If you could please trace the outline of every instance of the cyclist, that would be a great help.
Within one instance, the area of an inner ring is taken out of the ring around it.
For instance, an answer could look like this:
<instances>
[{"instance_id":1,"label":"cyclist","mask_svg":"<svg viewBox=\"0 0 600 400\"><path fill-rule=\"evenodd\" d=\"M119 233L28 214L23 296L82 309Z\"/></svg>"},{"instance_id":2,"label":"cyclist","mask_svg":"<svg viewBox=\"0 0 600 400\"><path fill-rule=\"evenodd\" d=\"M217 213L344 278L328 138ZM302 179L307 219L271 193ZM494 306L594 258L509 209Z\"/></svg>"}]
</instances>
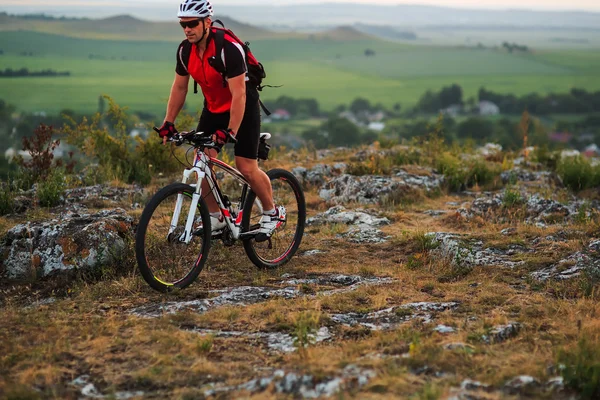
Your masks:
<instances>
[{"instance_id":1,"label":"cyclist","mask_svg":"<svg viewBox=\"0 0 600 400\"><path fill-rule=\"evenodd\" d=\"M213 38L216 30L212 26L213 9L209 0L185 0L180 4L178 16L186 38L180 45L177 52L177 61L175 78L170 92L165 119L159 131L159 135L165 144L167 139L177 132L174 123L185 102L187 94L190 75L200 86L204 96L204 106L196 131L213 133L213 141L219 150L206 151L212 158L230 141L235 143L235 159L236 167L245 177L260 200L263 207L263 215L260 222L260 228L255 240L260 241L267 240L285 219L285 208L274 204L270 179L258 166L257 158L260 135L260 106L256 87L248 83L247 67L244 49L233 39L226 34L223 50L220 56L226 68L226 79L207 62L212 57L216 57L216 48ZM213 233L223 230L226 224L212 193L206 199L211 216L211 224ZM191 44L191 52L186 66L182 56L183 49ZM208 183L204 180L202 190L209 193Z\"/></svg>"}]
</instances>

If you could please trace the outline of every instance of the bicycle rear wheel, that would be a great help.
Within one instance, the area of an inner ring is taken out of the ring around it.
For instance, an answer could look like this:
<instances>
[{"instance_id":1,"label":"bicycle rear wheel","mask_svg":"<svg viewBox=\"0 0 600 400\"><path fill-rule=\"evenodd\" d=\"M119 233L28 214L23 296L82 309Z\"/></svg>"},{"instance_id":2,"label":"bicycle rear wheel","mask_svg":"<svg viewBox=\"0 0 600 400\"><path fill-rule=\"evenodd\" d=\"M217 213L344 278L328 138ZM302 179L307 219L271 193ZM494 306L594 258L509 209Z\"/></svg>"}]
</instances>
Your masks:
<instances>
[{"instance_id":1,"label":"bicycle rear wheel","mask_svg":"<svg viewBox=\"0 0 600 400\"><path fill-rule=\"evenodd\" d=\"M195 191L193 187L182 183L177 183L164 187L152 198L143 211L136 233L136 257L141 274L147 283L156 290L163 292L167 292L177 288L181 289L190 285L197 277L203 268L209 253L211 236L210 215L204 201L201 197L195 211L193 230L194 234L188 245L182 240L189 211L192 204L192 197ZM179 197L182 201L178 218L173 218Z\"/></svg>"},{"instance_id":2,"label":"bicycle rear wheel","mask_svg":"<svg viewBox=\"0 0 600 400\"><path fill-rule=\"evenodd\" d=\"M277 229L269 240L260 243L251 238L244 240L243 245L250 260L259 268L271 269L279 267L287 263L295 254L302 241L306 216L306 208L304 196L301 186L293 174L283 169L274 169L267 172L273 188L273 197L275 204L285 206L287 215L285 223ZM243 232L250 232L256 229L259 225L263 210L261 203L254 192L250 191L244 205L242 224Z\"/></svg>"}]
</instances>

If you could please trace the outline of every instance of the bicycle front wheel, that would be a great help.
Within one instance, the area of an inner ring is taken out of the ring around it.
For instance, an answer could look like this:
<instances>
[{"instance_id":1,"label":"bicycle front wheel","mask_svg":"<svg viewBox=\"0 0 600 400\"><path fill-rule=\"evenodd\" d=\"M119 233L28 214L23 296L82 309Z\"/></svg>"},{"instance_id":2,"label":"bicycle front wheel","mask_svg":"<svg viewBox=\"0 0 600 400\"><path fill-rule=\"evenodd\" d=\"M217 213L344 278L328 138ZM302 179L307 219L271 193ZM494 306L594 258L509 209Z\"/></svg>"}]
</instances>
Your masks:
<instances>
[{"instance_id":1,"label":"bicycle front wheel","mask_svg":"<svg viewBox=\"0 0 600 400\"><path fill-rule=\"evenodd\" d=\"M181 289L190 285L197 277L203 268L209 253L211 236L210 215L204 201L201 197L193 213L194 222L192 228L193 235L189 242L185 236L185 227L192 204L193 195L195 191L193 187L182 183L177 183L164 187L152 198L143 211L136 233L136 257L141 274L147 283L156 290L163 292L167 292L177 288Z\"/></svg>"},{"instance_id":2,"label":"bicycle front wheel","mask_svg":"<svg viewBox=\"0 0 600 400\"><path fill-rule=\"evenodd\" d=\"M288 262L295 254L301 243L305 226L306 212L305 198L300 184L294 175L284 169L274 169L267 172L273 188L273 199L276 205L286 207L286 222L275 231L269 240L260 243L251 238L244 240L243 244L248 257L257 267L269 269L280 267ZM250 232L258 228L263 212L263 208L255 193L251 191L246 199L243 211L242 226L244 232Z\"/></svg>"}]
</instances>

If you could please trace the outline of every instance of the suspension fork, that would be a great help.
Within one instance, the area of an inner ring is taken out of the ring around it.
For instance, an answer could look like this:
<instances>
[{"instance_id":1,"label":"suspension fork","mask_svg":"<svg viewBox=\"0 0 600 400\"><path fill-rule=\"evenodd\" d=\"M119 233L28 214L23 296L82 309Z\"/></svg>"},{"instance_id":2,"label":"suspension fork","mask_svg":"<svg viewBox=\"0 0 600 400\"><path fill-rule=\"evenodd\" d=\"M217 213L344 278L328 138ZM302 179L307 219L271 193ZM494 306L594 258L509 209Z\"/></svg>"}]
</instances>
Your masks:
<instances>
[{"instance_id":1,"label":"suspension fork","mask_svg":"<svg viewBox=\"0 0 600 400\"><path fill-rule=\"evenodd\" d=\"M195 219L196 210L201 197L202 189L201 184L206 175L206 174L200 167L193 167L195 168L185 170L183 174L183 178L182 182L186 184L194 173L196 174L197 178L196 184L190 186L195 187L194 193L192 195L192 201L187 217L184 231L180 237L179 241L189 244L193 236L192 233L192 229ZM169 234L173 233L173 232L177 226L183 204L183 193L179 193L177 199L170 227Z\"/></svg>"}]
</instances>

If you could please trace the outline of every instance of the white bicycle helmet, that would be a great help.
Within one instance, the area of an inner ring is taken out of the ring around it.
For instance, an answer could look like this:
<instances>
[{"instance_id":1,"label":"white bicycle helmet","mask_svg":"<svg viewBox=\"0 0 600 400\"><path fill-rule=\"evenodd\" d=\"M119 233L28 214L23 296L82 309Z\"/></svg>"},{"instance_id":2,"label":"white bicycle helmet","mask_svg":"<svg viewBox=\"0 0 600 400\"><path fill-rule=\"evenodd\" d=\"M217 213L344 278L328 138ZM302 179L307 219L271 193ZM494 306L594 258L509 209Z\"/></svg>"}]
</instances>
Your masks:
<instances>
[{"instance_id":1,"label":"white bicycle helmet","mask_svg":"<svg viewBox=\"0 0 600 400\"><path fill-rule=\"evenodd\" d=\"M213 17L213 9L211 4L209 0L184 0L180 5L178 14L178 18L192 17L199 18Z\"/></svg>"}]
</instances>

